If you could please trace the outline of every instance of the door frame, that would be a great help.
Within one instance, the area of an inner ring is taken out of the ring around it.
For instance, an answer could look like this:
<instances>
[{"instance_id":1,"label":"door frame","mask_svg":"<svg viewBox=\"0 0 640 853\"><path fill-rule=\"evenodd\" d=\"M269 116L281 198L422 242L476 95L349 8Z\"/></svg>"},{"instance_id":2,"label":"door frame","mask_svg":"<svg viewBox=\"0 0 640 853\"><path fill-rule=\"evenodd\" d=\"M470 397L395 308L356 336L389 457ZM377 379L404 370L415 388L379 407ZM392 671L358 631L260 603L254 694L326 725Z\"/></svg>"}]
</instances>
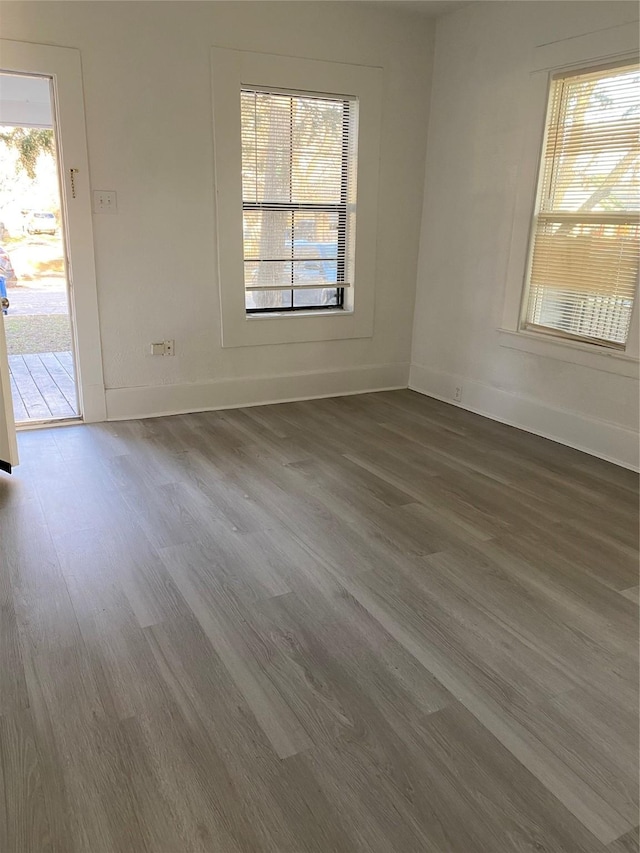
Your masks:
<instances>
[{"instance_id":1,"label":"door frame","mask_svg":"<svg viewBox=\"0 0 640 853\"><path fill-rule=\"evenodd\" d=\"M0 312L0 471L11 473L12 467L17 466L19 462L18 450L11 393L10 378L8 361L3 355L6 351L5 329L3 316Z\"/></svg>"},{"instance_id":2,"label":"door frame","mask_svg":"<svg viewBox=\"0 0 640 853\"><path fill-rule=\"evenodd\" d=\"M39 75L51 78L52 104L57 147L64 243L69 297L73 318L74 346L76 358L76 380L80 409L84 422L106 421L106 403L103 371L95 261L89 172L80 52L76 49L0 39L0 71Z\"/></svg>"}]
</instances>

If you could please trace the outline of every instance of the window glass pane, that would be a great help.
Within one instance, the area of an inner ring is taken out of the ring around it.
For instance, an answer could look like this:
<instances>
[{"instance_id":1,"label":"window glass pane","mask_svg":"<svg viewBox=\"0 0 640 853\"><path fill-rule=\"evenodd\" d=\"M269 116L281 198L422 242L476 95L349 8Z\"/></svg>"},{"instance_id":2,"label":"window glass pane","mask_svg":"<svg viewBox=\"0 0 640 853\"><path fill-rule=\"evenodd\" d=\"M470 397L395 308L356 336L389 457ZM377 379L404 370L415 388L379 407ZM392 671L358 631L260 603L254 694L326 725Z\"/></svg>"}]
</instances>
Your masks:
<instances>
[{"instance_id":1,"label":"window glass pane","mask_svg":"<svg viewBox=\"0 0 640 853\"><path fill-rule=\"evenodd\" d=\"M580 75L556 81L554 95L556 116L549 127L544 179L545 189L541 205L543 211L589 212L604 211L638 210L640 206L640 163L638 141L640 132L639 73L636 67Z\"/></svg>"},{"instance_id":2,"label":"window glass pane","mask_svg":"<svg viewBox=\"0 0 640 853\"><path fill-rule=\"evenodd\" d=\"M341 198L343 128L343 102L327 101L311 98L294 98L293 106L292 201L301 202L312 201L316 203L339 203Z\"/></svg>"},{"instance_id":3,"label":"window glass pane","mask_svg":"<svg viewBox=\"0 0 640 853\"><path fill-rule=\"evenodd\" d=\"M526 320L527 327L556 331L560 335L625 347L637 286L639 243L638 211L640 207L640 68L634 65L568 74L553 81L539 197L539 208L534 225Z\"/></svg>"},{"instance_id":4,"label":"window glass pane","mask_svg":"<svg viewBox=\"0 0 640 853\"><path fill-rule=\"evenodd\" d=\"M318 259L319 260L299 261L294 262L293 267L293 284L306 285L320 283L337 283L337 264L336 260L332 260Z\"/></svg>"},{"instance_id":5,"label":"window glass pane","mask_svg":"<svg viewBox=\"0 0 640 853\"><path fill-rule=\"evenodd\" d=\"M244 265L245 275L245 287L261 287L278 286L290 284L292 280L292 264L289 262L273 261L262 260L264 261L246 261Z\"/></svg>"},{"instance_id":6,"label":"window glass pane","mask_svg":"<svg viewBox=\"0 0 640 853\"><path fill-rule=\"evenodd\" d=\"M261 310L290 310L292 306L292 295L291 291L268 291L264 292L246 291L245 302L246 310L250 311Z\"/></svg>"},{"instance_id":7,"label":"window glass pane","mask_svg":"<svg viewBox=\"0 0 640 853\"><path fill-rule=\"evenodd\" d=\"M335 289L307 287L317 283L352 283L354 267L357 128L357 104L351 101L320 96L247 90L241 92L243 225L245 269L245 287L274 287L289 284L306 287L306 294L295 297L290 307L340 305ZM271 300L283 306L284 297L272 296ZM251 296L246 305L255 304L256 298Z\"/></svg>"},{"instance_id":8,"label":"window glass pane","mask_svg":"<svg viewBox=\"0 0 640 853\"><path fill-rule=\"evenodd\" d=\"M245 259L283 259L292 257L292 249L291 240L293 216L292 211L270 210L245 210L243 216L243 227L244 255Z\"/></svg>"},{"instance_id":9,"label":"window glass pane","mask_svg":"<svg viewBox=\"0 0 640 853\"><path fill-rule=\"evenodd\" d=\"M338 241L339 215L336 211L315 211L304 210L293 212L293 239L302 247L305 243L316 244L324 244L336 246Z\"/></svg>"},{"instance_id":10,"label":"window glass pane","mask_svg":"<svg viewBox=\"0 0 640 853\"><path fill-rule=\"evenodd\" d=\"M251 93L243 92L241 96L242 145L243 200L258 202L268 200L272 202L291 202L291 128L290 124L291 108L290 98L257 92Z\"/></svg>"},{"instance_id":11,"label":"window glass pane","mask_svg":"<svg viewBox=\"0 0 640 853\"><path fill-rule=\"evenodd\" d=\"M285 210L265 210L245 209L243 215L244 259L279 259L293 257L337 257L339 240L339 214L333 211Z\"/></svg>"},{"instance_id":12,"label":"window glass pane","mask_svg":"<svg viewBox=\"0 0 640 853\"><path fill-rule=\"evenodd\" d=\"M345 102L292 95L242 91L241 99L243 194L243 200L255 202L340 203L342 193Z\"/></svg>"},{"instance_id":13,"label":"window glass pane","mask_svg":"<svg viewBox=\"0 0 640 853\"><path fill-rule=\"evenodd\" d=\"M626 341L630 325L637 270L640 230L637 226L624 225L578 224L568 228L567 223L545 222L537 231L529 297L528 315L530 324L556 329L573 336L597 339L622 344Z\"/></svg>"},{"instance_id":14,"label":"window glass pane","mask_svg":"<svg viewBox=\"0 0 640 853\"><path fill-rule=\"evenodd\" d=\"M294 291L294 307L307 307L318 306L330 308L338 306L338 290L334 288L332 289L306 290Z\"/></svg>"}]
</instances>

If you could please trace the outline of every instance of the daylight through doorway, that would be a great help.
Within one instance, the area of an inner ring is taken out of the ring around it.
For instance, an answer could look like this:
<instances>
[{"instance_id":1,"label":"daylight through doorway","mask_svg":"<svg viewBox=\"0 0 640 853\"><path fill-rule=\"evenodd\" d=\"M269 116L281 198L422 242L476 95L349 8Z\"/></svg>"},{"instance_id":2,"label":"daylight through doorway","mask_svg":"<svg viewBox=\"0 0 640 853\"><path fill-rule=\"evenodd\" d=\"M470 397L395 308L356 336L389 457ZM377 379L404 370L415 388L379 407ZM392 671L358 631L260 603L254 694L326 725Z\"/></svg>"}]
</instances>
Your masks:
<instances>
[{"instance_id":1,"label":"daylight through doorway","mask_svg":"<svg viewBox=\"0 0 640 853\"><path fill-rule=\"evenodd\" d=\"M50 79L46 77L0 72L0 294L2 298L15 422L24 425L79 417L72 323L64 246L63 225Z\"/></svg>"}]
</instances>

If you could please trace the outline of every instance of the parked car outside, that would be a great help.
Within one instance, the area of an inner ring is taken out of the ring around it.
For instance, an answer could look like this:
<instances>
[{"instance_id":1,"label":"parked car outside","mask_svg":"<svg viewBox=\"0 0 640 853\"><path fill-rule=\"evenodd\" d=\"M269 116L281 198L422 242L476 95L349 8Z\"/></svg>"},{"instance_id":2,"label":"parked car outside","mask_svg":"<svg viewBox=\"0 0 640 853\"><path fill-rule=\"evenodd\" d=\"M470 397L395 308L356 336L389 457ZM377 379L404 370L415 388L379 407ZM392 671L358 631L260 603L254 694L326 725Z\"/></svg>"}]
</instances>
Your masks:
<instances>
[{"instance_id":1,"label":"parked car outside","mask_svg":"<svg viewBox=\"0 0 640 853\"><path fill-rule=\"evenodd\" d=\"M55 235L57 228L57 222L54 214L50 212L36 211L31 214L28 219L26 225L26 229L29 234L48 234Z\"/></svg>"}]
</instances>

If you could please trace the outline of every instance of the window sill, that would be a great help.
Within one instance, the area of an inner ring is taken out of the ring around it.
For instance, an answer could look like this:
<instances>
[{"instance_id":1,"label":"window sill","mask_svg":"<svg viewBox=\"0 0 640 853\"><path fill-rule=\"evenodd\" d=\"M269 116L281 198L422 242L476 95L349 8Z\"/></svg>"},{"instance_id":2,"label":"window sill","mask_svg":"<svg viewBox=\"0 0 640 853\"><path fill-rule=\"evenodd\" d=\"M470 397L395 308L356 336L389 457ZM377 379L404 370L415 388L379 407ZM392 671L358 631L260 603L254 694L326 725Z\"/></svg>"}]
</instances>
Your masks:
<instances>
[{"instance_id":1,"label":"window sill","mask_svg":"<svg viewBox=\"0 0 640 853\"><path fill-rule=\"evenodd\" d=\"M257 313L246 313L246 319L250 321L259 320L271 320L275 319L292 318L329 317L337 317L344 316L348 317L353 315L353 311L347 310L340 308L331 308L333 309L304 311L303 310L295 311L273 311Z\"/></svg>"},{"instance_id":2,"label":"window sill","mask_svg":"<svg viewBox=\"0 0 640 853\"><path fill-rule=\"evenodd\" d=\"M272 311L256 314L248 314L239 305L234 317L228 314L222 329L222 347L270 345L313 342L371 337L373 333L373 318L366 311L350 309L335 309L287 312Z\"/></svg>"},{"instance_id":3,"label":"window sill","mask_svg":"<svg viewBox=\"0 0 640 853\"><path fill-rule=\"evenodd\" d=\"M516 331L505 329L498 329L499 342L500 346L583 366L602 371L637 379L640 375L638 359L631 355L615 350L575 341L557 339L527 331Z\"/></svg>"}]
</instances>

